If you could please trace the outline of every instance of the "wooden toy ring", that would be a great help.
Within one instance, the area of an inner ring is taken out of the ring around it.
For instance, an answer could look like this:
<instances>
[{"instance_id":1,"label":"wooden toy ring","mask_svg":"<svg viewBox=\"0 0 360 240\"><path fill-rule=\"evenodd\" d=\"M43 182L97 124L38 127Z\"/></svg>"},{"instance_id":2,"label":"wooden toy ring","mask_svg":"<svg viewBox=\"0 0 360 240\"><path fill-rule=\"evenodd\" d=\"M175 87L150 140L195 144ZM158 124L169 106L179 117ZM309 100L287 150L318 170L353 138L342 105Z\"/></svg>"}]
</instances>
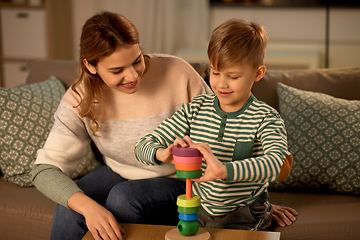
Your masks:
<instances>
[{"instance_id":1,"label":"wooden toy ring","mask_svg":"<svg viewBox=\"0 0 360 240\"><path fill-rule=\"evenodd\" d=\"M199 150L192 148L186 147L184 148L180 146L176 146L172 148L173 155L187 157L193 157L202 156L201 152Z\"/></svg>"},{"instance_id":2,"label":"wooden toy ring","mask_svg":"<svg viewBox=\"0 0 360 240\"><path fill-rule=\"evenodd\" d=\"M176 171L177 177L182 178L186 178L187 180L187 178L191 179L198 178L202 176L202 170L194 171L180 171L178 170Z\"/></svg>"},{"instance_id":3,"label":"wooden toy ring","mask_svg":"<svg viewBox=\"0 0 360 240\"><path fill-rule=\"evenodd\" d=\"M183 207L186 208L190 208L199 207L201 205L201 201L199 196L195 195L194 194L192 198L186 198L186 194L185 194L178 196L177 201L177 206Z\"/></svg>"},{"instance_id":4,"label":"wooden toy ring","mask_svg":"<svg viewBox=\"0 0 360 240\"><path fill-rule=\"evenodd\" d=\"M202 162L202 156L194 157L184 157L173 155L173 159L175 163L184 164L197 164Z\"/></svg>"},{"instance_id":5,"label":"wooden toy ring","mask_svg":"<svg viewBox=\"0 0 360 240\"><path fill-rule=\"evenodd\" d=\"M193 221L198 219L198 213L190 214L185 214L179 213L178 219L179 218L180 220L187 221Z\"/></svg>"},{"instance_id":6,"label":"wooden toy ring","mask_svg":"<svg viewBox=\"0 0 360 240\"><path fill-rule=\"evenodd\" d=\"M196 171L201 169L201 163L195 164L185 164L175 163L175 166L176 170L183 171Z\"/></svg>"},{"instance_id":7,"label":"wooden toy ring","mask_svg":"<svg viewBox=\"0 0 360 240\"><path fill-rule=\"evenodd\" d=\"M187 207L182 207L178 206L178 210L177 208L178 213L187 214L191 214L198 213L200 209L199 207L195 207L191 208Z\"/></svg>"},{"instance_id":8,"label":"wooden toy ring","mask_svg":"<svg viewBox=\"0 0 360 240\"><path fill-rule=\"evenodd\" d=\"M178 223L177 227L180 234L184 235L182 236L187 236L196 234L199 230L199 224L197 220L193 221L186 221L180 220Z\"/></svg>"}]
</instances>

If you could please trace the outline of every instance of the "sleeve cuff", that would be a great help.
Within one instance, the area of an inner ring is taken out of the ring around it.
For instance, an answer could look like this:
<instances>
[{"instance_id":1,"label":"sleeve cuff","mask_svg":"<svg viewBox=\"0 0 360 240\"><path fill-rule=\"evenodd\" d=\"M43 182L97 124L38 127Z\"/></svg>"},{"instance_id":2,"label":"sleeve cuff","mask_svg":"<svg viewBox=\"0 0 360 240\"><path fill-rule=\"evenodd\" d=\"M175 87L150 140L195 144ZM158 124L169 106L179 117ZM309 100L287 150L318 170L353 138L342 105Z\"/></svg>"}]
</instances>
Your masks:
<instances>
[{"instance_id":1,"label":"sleeve cuff","mask_svg":"<svg viewBox=\"0 0 360 240\"><path fill-rule=\"evenodd\" d=\"M234 181L234 169L233 164L229 162L230 163L225 163L225 164L227 171L227 176L226 180L227 182L231 182Z\"/></svg>"}]
</instances>

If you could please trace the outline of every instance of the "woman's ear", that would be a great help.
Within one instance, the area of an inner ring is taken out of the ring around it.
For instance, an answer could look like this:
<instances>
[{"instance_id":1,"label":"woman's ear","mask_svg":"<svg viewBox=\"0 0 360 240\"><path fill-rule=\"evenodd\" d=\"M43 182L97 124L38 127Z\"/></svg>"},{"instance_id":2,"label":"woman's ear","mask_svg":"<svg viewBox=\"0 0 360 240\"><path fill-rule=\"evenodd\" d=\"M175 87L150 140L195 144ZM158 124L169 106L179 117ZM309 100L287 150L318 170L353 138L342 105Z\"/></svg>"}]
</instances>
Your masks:
<instances>
[{"instance_id":1,"label":"woman's ear","mask_svg":"<svg viewBox=\"0 0 360 240\"><path fill-rule=\"evenodd\" d=\"M89 62L85 59L83 59L83 63L91 74L96 74L97 72L96 68L92 65L88 63Z\"/></svg>"},{"instance_id":2,"label":"woman's ear","mask_svg":"<svg viewBox=\"0 0 360 240\"><path fill-rule=\"evenodd\" d=\"M265 74L266 70L266 66L264 65L262 65L258 67L255 78L255 82L256 82L260 81Z\"/></svg>"}]
</instances>

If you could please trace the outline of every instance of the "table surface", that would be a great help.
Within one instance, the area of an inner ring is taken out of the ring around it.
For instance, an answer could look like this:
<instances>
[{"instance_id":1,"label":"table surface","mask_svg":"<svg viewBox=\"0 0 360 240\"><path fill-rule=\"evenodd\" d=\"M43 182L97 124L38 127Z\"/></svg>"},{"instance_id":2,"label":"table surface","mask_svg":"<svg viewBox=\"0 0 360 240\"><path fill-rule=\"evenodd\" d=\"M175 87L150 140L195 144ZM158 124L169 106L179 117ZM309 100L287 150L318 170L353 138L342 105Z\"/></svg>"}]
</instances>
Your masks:
<instances>
[{"instance_id":1,"label":"table surface","mask_svg":"<svg viewBox=\"0 0 360 240\"><path fill-rule=\"evenodd\" d=\"M161 240L165 239L165 234L172 229L176 228L176 226L151 225L139 224L121 224L121 227L124 229L125 233L123 236L123 240ZM205 228L210 234L212 240L236 239L237 240L280 240L280 233L278 232L254 231L236 230L225 229ZM90 232L87 233L82 240L94 240ZM187 240L191 240L191 237L183 237Z\"/></svg>"}]
</instances>

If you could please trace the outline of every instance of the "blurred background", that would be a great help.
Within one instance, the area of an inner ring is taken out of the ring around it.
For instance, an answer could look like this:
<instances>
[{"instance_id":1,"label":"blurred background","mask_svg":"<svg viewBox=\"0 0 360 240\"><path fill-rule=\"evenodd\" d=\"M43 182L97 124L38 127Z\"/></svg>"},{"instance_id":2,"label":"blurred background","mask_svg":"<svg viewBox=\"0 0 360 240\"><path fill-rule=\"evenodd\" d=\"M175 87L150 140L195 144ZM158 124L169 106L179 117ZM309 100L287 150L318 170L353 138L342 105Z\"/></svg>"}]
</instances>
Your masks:
<instances>
[{"instance_id":1,"label":"blurred background","mask_svg":"<svg viewBox=\"0 0 360 240\"><path fill-rule=\"evenodd\" d=\"M304 69L325 68L360 67L360 1L337 0L313 0L0 0L0 87L14 87L24 83L27 75L26 64L30 61L42 59L78 60L78 48L81 29L86 20L100 11L105 10L121 13L134 23L140 34L140 45L146 53L166 53L176 55L183 58L189 62L208 62L206 52L208 43L212 30L217 26L228 19L235 17L242 18L262 24L266 29L269 40L265 61L268 70Z\"/></svg>"}]
</instances>

